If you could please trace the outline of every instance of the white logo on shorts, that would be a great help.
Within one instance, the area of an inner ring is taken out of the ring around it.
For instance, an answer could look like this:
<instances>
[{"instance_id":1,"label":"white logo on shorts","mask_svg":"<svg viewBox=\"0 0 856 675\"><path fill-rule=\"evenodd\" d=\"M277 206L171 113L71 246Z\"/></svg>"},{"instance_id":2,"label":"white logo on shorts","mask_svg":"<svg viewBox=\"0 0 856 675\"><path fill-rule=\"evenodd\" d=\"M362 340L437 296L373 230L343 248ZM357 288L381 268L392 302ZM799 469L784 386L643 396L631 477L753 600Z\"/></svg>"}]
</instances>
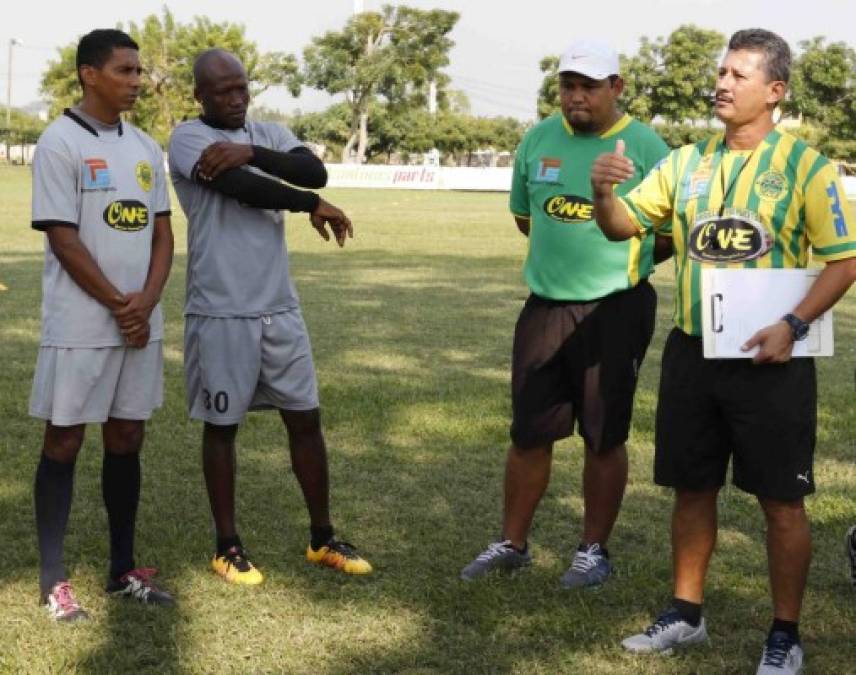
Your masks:
<instances>
[{"instance_id":1,"label":"white logo on shorts","mask_svg":"<svg viewBox=\"0 0 856 675\"><path fill-rule=\"evenodd\" d=\"M810 481L809 477L810 471L808 471L804 474L797 473L797 480L801 480L805 482L806 484L810 484Z\"/></svg>"}]
</instances>

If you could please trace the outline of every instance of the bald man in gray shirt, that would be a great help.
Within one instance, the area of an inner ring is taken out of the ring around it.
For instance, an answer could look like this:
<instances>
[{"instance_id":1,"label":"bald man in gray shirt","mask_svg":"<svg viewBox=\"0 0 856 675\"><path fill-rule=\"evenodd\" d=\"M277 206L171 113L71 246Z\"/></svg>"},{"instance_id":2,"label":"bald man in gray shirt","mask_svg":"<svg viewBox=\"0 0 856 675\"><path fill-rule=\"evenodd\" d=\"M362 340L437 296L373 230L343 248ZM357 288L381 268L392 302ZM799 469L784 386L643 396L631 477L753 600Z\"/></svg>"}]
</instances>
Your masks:
<instances>
[{"instance_id":1,"label":"bald man in gray shirt","mask_svg":"<svg viewBox=\"0 0 856 675\"><path fill-rule=\"evenodd\" d=\"M354 233L347 215L314 193L292 187L321 188L327 183L325 167L290 131L276 124L246 121L249 98L247 75L240 61L230 53L216 49L200 54L194 65L195 95L204 110L201 118L178 125L171 138L169 148L170 173L177 194L188 219L188 257L185 338L185 376L190 417L203 421L203 468L217 536L212 569L230 583L254 585L264 581L261 572L252 564L237 532L234 507L235 442L238 426L249 410L277 409L288 434L292 466L303 493L310 517L310 543L306 550L307 560L352 574L368 574L372 568L351 545L335 539L329 513L329 487L326 448L321 430L316 377L308 335L289 273L282 210L308 212L313 226L327 240L331 230L340 247Z\"/></svg>"}]
</instances>

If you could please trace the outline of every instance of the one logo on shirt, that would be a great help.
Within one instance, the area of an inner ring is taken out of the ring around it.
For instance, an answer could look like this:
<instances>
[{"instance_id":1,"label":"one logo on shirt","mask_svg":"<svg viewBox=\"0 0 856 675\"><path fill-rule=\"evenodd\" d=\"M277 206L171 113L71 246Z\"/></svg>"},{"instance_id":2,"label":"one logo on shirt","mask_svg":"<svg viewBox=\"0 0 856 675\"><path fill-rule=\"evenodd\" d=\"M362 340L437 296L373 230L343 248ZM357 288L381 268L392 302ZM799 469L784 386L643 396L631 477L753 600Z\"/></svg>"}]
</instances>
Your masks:
<instances>
[{"instance_id":1,"label":"one logo on shirt","mask_svg":"<svg viewBox=\"0 0 856 675\"><path fill-rule=\"evenodd\" d=\"M837 187L834 182L830 182L826 190L827 194L830 199L830 208L833 215L833 222L837 237L847 237L848 231Z\"/></svg>"},{"instance_id":2,"label":"one logo on shirt","mask_svg":"<svg viewBox=\"0 0 856 675\"><path fill-rule=\"evenodd\" d=\"M759 258L768 252L772 246L772 239L765 227L747 212L737 212L721 217L717 215L708 215L697 220L690 233L688 242L689 256L697 261L722 263L743 262Z\"/></svg>"},{"instance_id":3,"label":"one logo on shirt","mask_svg":"<svg viewBox=\"0 0 856 675\"><path fill-rule=\"evenodd\" d=\"M559 181L561 166L561 160L557 158L545 158L540 159L536 176L533 182L537 182L554 183Z\"/></svg>"},{"instance_id":4,"label":"one logo on shirt","mask_svg":"<svg viewBox=\"0 0 856 675\"><path fill-rule=\"evenodd\" d=\"M543 206L545 213L555 220L566 223L578 223L590 221L593 217L593 206L592 201L584 197L573 195L556 195L547 199Z\"/></svg>"},{"instance_id":5,"label":"one logo on shirt","mask_svg":"<svg viewBox=\"0 0 856 675\"><path fill-rule=\"evenodd\" d=\"M84 170L84 189L93 190L111 188L111 173L108 167L106 160L98 158L89 158L84 160L85 167Z\"/></svg>"},{"instance_id":6,"label":"one logo on shirt","mask_svg":"<svg viewBox=\"0 0 856 675\"><path fill-rule=\"evenodd\" d=\"M153 173L151 164L146 161L141 161L136 164L135 170L135 174L138 184L145 192L149 192L151 190L153 181Z\"/></svg>"},{"instance_id":7,"label":"one logo on shirt","mask_svg":"<svg viewBox=\"0 0 856 675\"><path fill-rule=\"evenodd\" d=\"M103 218L106 224L112 228L120 231L129 232L135 232L143 229L148 225L149 217L149 210L147 206L141 202L136 200L117 200L109 204L103 212Z\"/></svg>"},{"instance_id":8,"label":"one logo on shirt","mask_svg":"<svg viewBox=\"0 0 856 675\"><path fill-rule=\"evenodd\" d=\"M763 173L755 180L754 189L757 196L762 199L772 201L778 201L784 197L788 192L789 188L789 184L784 174L776 170L771 169Z\"/></svg>"}]
</instances>

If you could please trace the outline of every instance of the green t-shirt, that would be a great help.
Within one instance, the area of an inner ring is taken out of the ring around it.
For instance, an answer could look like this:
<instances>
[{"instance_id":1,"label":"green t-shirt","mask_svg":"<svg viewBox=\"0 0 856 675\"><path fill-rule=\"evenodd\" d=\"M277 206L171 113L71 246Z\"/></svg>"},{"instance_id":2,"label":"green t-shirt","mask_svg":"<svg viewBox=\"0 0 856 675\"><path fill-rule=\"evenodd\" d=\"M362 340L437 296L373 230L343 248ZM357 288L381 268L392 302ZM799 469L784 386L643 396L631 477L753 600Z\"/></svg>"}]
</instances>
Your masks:
<instances>
[{"instance_id":1,"label":"green t-shirt","mask_svg":"<svg viewBox=\"0 0 856 675\"><path fill-rule=\"evenodd\" d=\"M609 242L593 220L590 169L595 159L602 153L614 151L617 139L625 140L625 154L635 165L635 176L615 189L620 196L628 192L668 153L668 147L654 131L626 114L608 130L599 136L576 134L560 112L536 125L525 134L516 154L510 198L510 210L516 216L530 219L529 248L524 267L524 279L533 293L542 297L557 300L590 301L636 285L653 271L654 236L635 237L623 242Z\"/></svg>"}]
</instances>

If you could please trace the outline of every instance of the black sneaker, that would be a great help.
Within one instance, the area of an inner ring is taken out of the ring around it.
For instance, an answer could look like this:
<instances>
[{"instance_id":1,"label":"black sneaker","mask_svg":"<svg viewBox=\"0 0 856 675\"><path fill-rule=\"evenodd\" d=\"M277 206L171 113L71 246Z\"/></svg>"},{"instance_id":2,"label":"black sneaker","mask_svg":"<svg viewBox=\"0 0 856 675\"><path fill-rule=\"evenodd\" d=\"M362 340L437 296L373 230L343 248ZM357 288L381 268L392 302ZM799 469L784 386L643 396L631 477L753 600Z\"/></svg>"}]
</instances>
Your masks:
<instances>
[{"instance_id":1,"label":"black sneaker","mask_svg":"<svg viewBox=\"0 0 856 675\"><path fill-rule=\"evenodd\" d=\"M783 631L773 631L767 639L756 675L797 675L802 672L804 656L802 648L793 636Z\"/></svg>"},{"instance_id":2,"label":"black sneaker","mask_svg":"<svg viewBox=\"0 0 856 675\"><path fill-rule=\"evenodd\" d=\"M171 595L155 586L152 579L158 571L154 568L137 568L126 573L118 579L110 580L105 590L109 594L115 597L129 597L134 598L146 604L169 606L174 604L174 600Z\"/></svg>"}]
</instances>

